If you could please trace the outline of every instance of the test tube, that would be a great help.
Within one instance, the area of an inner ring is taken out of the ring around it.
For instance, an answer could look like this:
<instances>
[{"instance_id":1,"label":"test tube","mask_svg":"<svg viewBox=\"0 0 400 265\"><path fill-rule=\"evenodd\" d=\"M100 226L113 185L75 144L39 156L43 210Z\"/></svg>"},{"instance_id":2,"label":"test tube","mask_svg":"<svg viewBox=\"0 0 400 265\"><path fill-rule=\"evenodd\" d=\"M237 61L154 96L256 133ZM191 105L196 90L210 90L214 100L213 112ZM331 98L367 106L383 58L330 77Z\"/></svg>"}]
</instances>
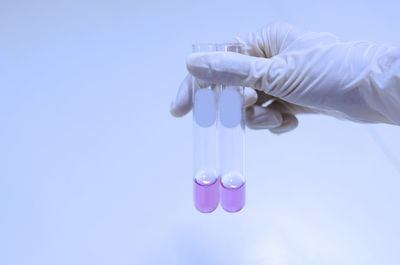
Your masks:
<instances>
[{"instance_id":1,"label":"test tube","mask_svg":"<svg viewBox=\"0 0 400 265\"><path fill-rule=\"evenodd\" d=\"M209 213L213 211L218 207L220 190L219 183L219 179L217 171L217 130L216 126L217 114L217 92L216 85L212 84L207 84L193 76L192 80L193 96L193 166L194 204L197 210L203 213ZM193 52L210 52L217 51L217 44L195 44L191 47Z\"/></svg>"},{"instance_id":2,"label":"test tube","mask_svg":"<svg viewBox=\"0 0 400 265\"><path fill-rule=\"evenodd\" d=\"M244 104L243 87L235 86L229 86L219 85L218 115L218 153L219 161L218 168L220 179L220 202L223 209L228 212L238 212L244 207L245 201L245 188L244 165L244 150L245 144L244 140L245 126L245 111ZM230 44L224 44L218 45L218 51L233 52L242 53L243 47L241 44L234 43Z\"/></svg>"}]
</instances>

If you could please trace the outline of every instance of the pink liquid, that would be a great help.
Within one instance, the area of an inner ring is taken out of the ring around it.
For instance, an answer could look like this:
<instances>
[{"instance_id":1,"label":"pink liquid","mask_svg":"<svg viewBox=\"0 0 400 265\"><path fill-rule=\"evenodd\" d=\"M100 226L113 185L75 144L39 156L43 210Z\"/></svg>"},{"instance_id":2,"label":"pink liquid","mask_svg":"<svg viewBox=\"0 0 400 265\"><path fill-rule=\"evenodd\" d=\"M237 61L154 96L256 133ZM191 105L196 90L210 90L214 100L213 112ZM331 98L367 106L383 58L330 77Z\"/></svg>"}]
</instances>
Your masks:
<instances>
[{"instance_id":1,"label":"pink liquid","mask_svg":"<svg viewBox=\"0 0 400 265\"><path fill-rule=\"evenodd\" d=\"M205 181L203 183L199 183L199 181L195 179L194 180L194 202L195 206L200 212L205 213L209 213L214 211L217 207L219 203L219 183L218 178L214 178L214 181L210 183Z\"/></svg>"},{"instance_id":2,"label":"pink liquid","mask_svg":"<svg viewBox=\"0 0 400 265\"><path fill-rule=\"evenodd\" d=\"M228 212L237 212L241 210L244 206L245 202L245 185L244 181L240 186L230 187L226 187L221 181L221 205L224 210Z\"/></svg>"}]
</instances>

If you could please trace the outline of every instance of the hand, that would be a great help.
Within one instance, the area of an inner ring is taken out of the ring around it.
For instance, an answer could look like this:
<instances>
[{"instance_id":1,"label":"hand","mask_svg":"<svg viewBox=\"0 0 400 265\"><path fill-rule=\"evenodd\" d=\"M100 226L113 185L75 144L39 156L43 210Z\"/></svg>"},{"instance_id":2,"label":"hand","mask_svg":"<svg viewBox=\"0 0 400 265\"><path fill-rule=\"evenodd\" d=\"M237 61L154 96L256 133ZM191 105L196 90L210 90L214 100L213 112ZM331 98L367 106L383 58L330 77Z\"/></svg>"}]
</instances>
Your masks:
<instances>
[{"instance_id":1,"label":"hand","mask_svg":"<svg viewBox=\"0 0 400 265\"><path fill-rule=\"evenodd\" d=\"M245 54L226 52L194 53L187 56L187 68L191 74L207 82L230 85L244 86L254 88L257 93L247 87L245 94L245 101L247 106L246 121L248 127L256 129L268 129L278 134L292 129L298 125L295 115L302 113L321 113L360 122L381 122L400 125L400 49L386 45L379 45L367 42L341 42L333 34L308 32L283 23L274 23L259 31L251 34L246 38L237 40L245 45ZM176 116L182 116L191 110L191 84L188 76L181 86L175 101L171 105L171 113ZM275 101L267 107L260 107L271 98Z\"/></svg>"}]
</instances>

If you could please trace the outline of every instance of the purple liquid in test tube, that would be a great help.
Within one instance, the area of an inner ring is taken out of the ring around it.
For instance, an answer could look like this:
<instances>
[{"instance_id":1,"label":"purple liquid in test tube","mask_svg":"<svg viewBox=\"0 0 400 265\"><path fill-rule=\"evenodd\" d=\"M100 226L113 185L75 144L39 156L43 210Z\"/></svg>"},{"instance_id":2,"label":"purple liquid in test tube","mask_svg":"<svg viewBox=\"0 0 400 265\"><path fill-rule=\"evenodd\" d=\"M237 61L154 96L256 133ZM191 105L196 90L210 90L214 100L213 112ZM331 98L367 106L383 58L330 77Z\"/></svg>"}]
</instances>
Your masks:
<instances>
[{"instance_id":1,"label":"purple liquid in test tube","mask_svg":"<svg viewBox=\"0 0 400 265\"><path fill-rule=\"evenodd\" d=\"M245 183L240 173L233 172L235 173L228 173L227 176L224 176L221 181L221 205L225 211L230 212L237 212L241 210L244 206L245 202Z\"/></svg>"},{"instance_id":2,"label":"purple liquid in test tube","mask_svg":"<svg viewBox=\"0 0 400 265\"><path fill-rule=\"evenodd\" d=\"M196 209L203 213L209 213L215 210L219 203L219 180L215 172L200 171L194 180L194 201Z\"/></svg>"}]
</instances>

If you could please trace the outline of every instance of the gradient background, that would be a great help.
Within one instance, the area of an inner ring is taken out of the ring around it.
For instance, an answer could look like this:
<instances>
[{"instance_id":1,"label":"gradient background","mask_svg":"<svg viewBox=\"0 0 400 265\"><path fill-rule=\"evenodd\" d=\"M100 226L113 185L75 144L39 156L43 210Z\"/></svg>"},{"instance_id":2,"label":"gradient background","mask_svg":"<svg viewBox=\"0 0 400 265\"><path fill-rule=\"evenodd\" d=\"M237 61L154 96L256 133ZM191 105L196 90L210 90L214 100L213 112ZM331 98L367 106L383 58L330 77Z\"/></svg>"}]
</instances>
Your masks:
<instances>
[{"instance_id":1,"label":"gradient background","mask_svg":"<svg viewBox=\"0 0 400 265\"><path fill-rule=\"evenodd\" d=\"M97 264L216 264L295 265L400 264L400 212L400 127L384 125L362 125L322 116L301 116L298 130L276 137L267 131L247 131L247 206L239 214L227 214L220 209L209 215L200 214L193 208L191 173L191 115L177 120L169 115L169 104L186 72L185 58L194 42L221 42L257 29L274 20L286 21L314 31L331 31L345 40L363 39L400 45L399 24L400 1L297 1L291 0L249 1L134 1L34 1L0 0L0 264Z\"/></svg>"}]
</instances>

